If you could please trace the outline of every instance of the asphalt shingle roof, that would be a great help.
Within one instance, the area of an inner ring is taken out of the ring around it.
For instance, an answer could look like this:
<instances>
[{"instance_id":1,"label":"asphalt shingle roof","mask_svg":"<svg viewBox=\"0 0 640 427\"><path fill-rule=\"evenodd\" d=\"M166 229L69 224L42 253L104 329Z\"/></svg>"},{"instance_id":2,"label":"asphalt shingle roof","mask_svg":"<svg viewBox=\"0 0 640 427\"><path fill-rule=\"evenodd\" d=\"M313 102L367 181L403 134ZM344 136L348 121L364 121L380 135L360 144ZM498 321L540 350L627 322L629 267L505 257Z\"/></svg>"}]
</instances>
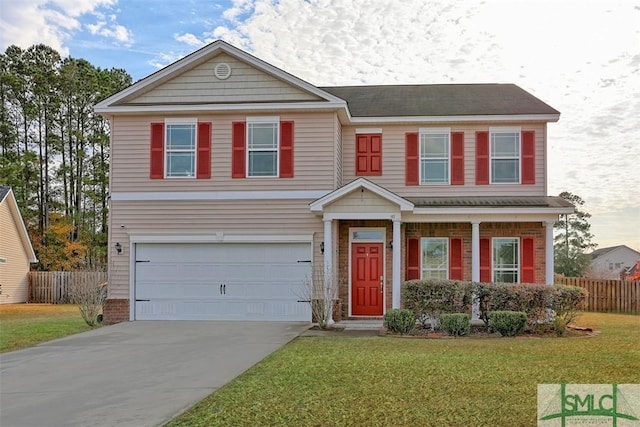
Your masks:
<instances>
[{"instance_id":1,"label":"asphalt shingle roof","mask_svg":"<svg viewBox=\"0 0 640 427\"><path fill-rule=\"evenodd\" d=\"M441 84L437 85L393 85L321 87L319 88L346 101L352 116L357 117L418 116L499 115L561 114L558 111L514 84Z\"/></svg>"},{"instance_id":2,"label":"asphalt shingle roof","mask_svg":"<svg viewBox=\"0 0 640 427\"><path fill-rule=\"evenodd\" d=\"M555 196L540 197L536 196L527 196L525 197L459 197L405 198L410 201L417 207L528 207L569 208L574 206L571 203L559 197Z\"/></svg>"},{"instance_id":3,"label":"asphalt shingle roof","mask_svg":"<svg viewBox=\"0 0 640 427\"><path fill-rule=\"evenodd\" d=\"M0 186L0 201L4 200L5 196L8 194L11 189L11 187L7 186Z\"/></svg>"}]
</instances>

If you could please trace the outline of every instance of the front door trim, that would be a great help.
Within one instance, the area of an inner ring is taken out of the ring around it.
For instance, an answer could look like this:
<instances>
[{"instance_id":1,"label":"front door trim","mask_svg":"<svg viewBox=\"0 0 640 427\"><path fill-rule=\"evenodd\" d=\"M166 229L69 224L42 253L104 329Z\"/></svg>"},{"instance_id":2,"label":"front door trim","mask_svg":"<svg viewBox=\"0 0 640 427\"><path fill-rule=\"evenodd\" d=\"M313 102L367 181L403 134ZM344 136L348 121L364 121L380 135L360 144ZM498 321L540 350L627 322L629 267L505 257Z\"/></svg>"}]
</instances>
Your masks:
<instances>
[{"instance_id":1,"label":"front door trim","mask_svg":"<svg viewBox=\"0 0 640 427\"><path fill-rule=\"evenodd\" d=\"M383 278L385 285L386 283L386 231L386 227L349 227L348 258L348 313L349 317L353 317L352 302L352 243L381 243L383 248L382 255L382 260ZM371 237L359 238L354 232L371 232L379 234L379 237ZM386 292L383 293L383 316L386 310Z\"/></svg>"}]
</instances>

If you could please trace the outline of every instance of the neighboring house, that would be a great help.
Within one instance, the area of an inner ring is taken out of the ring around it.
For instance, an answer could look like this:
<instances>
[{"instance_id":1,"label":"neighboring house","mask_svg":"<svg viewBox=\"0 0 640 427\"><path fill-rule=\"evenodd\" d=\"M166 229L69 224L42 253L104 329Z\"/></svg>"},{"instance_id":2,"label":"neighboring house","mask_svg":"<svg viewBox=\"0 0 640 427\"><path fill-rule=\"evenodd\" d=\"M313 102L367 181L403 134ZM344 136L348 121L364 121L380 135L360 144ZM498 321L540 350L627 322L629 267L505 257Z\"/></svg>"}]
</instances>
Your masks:
<instances>
[{"instance_id":1,"label":"neighboring house","mask_svg":"<svg viewBox=\"0 0 640 427\"><path fill-rule=\"evenodd\" d=\"M28 274L31 263L37 262L36 257L14 195L10 187L0 185L0 304L11 303L23 303L28 301Z\"/></svg>"},{"instance_id":2,"label":"neighboring house","mask_svg":"<svg viewBox=\"0 0 640 427\"><path fill-rule=\"evenodd\" d=\"M624 272L625 276L631 268L640 260L640 252L637 251L625 245L619 245L608 247L595 250L590 254L591 258L590 268L591 274L600 278L619 279Z\"/></svg>"},{"instance_id":3,"label":"neighboring house","mask_svg":"<svg viewBox=\"0 0 640 427\"><path fill-rule=\"evenodd\" d=\"M560 214L573 212L573 206L560 198L547 196L547 123L559 120L559 112L513 84L471 84L316 87L222 41L216 41L99 103L94 110L111 120L110 285L105 314L107 322L141 319L188 319L311 320L305 283L315 271L324 271L337 283L342 317L382 316L386 309L401 307L400 289L402 280L431 277L483 281L553 283L553 225Z\"/></svg>"}]
</instances>

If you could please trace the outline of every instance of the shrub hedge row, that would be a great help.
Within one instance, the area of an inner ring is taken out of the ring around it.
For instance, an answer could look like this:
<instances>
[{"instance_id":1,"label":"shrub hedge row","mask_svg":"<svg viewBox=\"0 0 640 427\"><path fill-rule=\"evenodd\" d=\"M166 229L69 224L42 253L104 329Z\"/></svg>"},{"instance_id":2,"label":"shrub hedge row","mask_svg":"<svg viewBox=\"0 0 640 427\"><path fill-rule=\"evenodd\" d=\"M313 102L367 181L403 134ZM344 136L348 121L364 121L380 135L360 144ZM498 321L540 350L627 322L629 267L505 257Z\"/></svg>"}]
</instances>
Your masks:
<instances>
[{"instance_id":1,"label":"shrub hedge row","mask_svg":"<svg viewBox=\"0 0 640 427\"><path fill-rule=\"evenodd\" d=\"M572 321L587 295L586 290L580 287L561 285L493 283L485 283L435 279L413 280L404 282L402 289L402 299L404 308L412 310L417 319L424 323L437 321L442 313L464 313L469 312L473 303L477 303L479 308L479 318L489 327L489 311L513 311L526 313L526 325L531 330L535 325L552 322L560 334L565 326Z\"/></svg>"}]
</instances>

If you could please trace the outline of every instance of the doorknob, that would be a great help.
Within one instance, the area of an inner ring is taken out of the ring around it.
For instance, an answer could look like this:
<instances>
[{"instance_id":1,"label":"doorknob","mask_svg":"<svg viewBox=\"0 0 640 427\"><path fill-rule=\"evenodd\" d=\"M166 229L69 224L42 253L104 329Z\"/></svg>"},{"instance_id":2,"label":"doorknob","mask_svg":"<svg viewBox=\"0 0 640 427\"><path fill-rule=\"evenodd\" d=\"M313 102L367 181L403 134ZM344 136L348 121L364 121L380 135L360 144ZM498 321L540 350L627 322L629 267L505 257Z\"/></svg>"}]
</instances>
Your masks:
<instances>
[{"instance_id":1,"label":"doorknob","mask_svg":"<svg viewBox=\"0 0 640 427\"><path fill-rule=\"evenodd\" d=\"M384 276L380 276L380 289L381 293L384 293Z\"/></svg>"}]
</instances>

